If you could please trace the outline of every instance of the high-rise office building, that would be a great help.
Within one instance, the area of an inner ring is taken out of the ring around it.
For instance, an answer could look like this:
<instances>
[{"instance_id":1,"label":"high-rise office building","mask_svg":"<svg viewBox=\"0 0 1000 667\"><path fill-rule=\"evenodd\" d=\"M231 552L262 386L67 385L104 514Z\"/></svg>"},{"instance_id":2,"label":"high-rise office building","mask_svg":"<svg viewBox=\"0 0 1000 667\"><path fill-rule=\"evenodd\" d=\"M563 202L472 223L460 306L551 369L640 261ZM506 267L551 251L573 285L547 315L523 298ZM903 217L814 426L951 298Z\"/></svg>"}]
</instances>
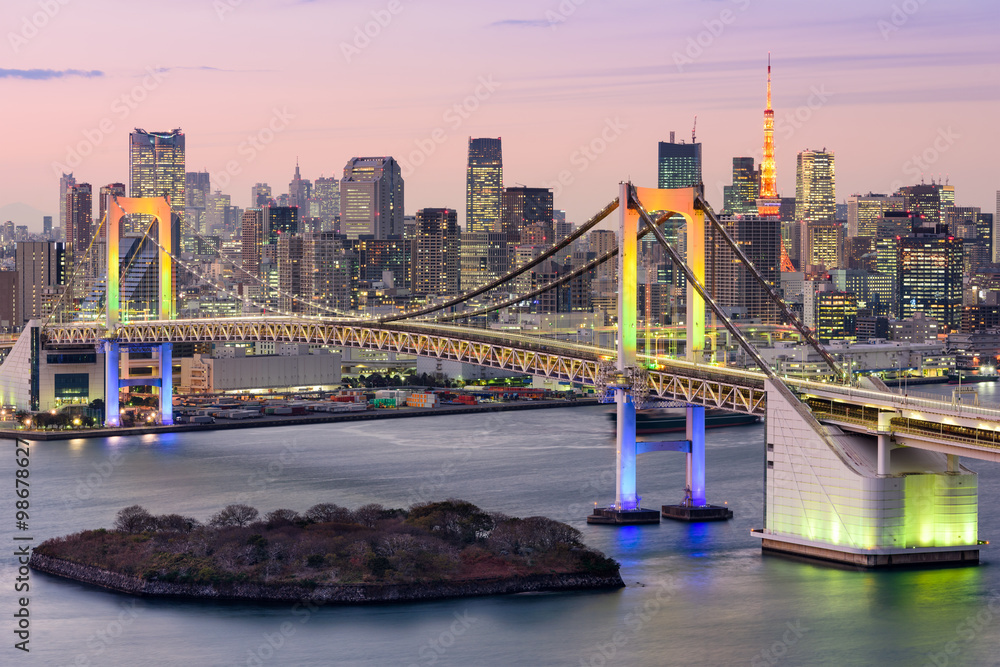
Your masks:
<instances>
[{"instance_id":1,"label":"high-rise office building","mask_svg":"<svg viewBox=\"0 0 1000 667\"><path fill-rule=\"evenodd\" d=\"M502 213L503 175L501 138L469 138L468 150L466 208L466 232L498 232Z\"/></svg>"},{"instance_id":2,"label":"high-rise office building","mask_svg":"<svg viewBox=\"0 0 1000 667\"><path fill-rule=\"evenodd\" d=\"M66 227L66 249L71 259L71 271L75 271L84 260L92 239L93 227L93 215L92 186L87 182L70 186L67 190L66 203L67 222Z\"/></svg>"},{"instance_id":3,"label":"high-rise office building","mask_svg":"<svg viewBox=\"0 0 1000 667\"><path fill-rule=\"evenodd\" d=\"M848 209L847 216L848 226L847 237L877 237L877 222L887 211L905 211L904 197L870 193L866 195L854 194L849 197L847 203Z\"/></svg>"},{"instance_id":4,"label":"high-rise office building","mask_svg":"<svg viewBox=\"0 0 1000 667\"><path fill-rule=\"evenodd\" d=\"M243 272L235 276L236 282L254 284L254 278L260 278L261 248L265 239L264 208L248 208L243 212L241 224L241 265Z\"/></svg>"},{"instance_id":5,"label":"high-rise office building","mask_svg":"<svg viewBox=\"0 0 1000 667\"><path fill-rule=\"evenodd\" d=\"M463 232L460 239L460 289L464 292L476 289L500 277L509 271L511 246L509 237L505 234L488 232Z\"/></svg>"},{"instance_id":6,"label":"high-rise office building","mask_svg":"<svg viewBox=\"0 0 1000 667\"><path fill-rule=\"evenodd\" d=\"M819 151L807 150L800 152L797 157L796 186L796 220L804 222L831 222L835 220L835 174L834 153L824 149Z\"/></svg>"},{"instance_id":7,"label":"high-rise office building","mask_svg":"<svg viewBox=\"0 0 1000 667\"><path fill-rule=\"evenodd\" d=\"M69 187L76 184L76 179L72 173L67 174L63 173L60 178L59 187L59 225L63 230L67 229L68 218L67 205L67 201L66 197ZM1000 193L998 193L998 201L1000 201Z\"/></svg>"},{"instance_id":8,"label":"high-rise office building","mask_svg":"<svg viewBox=\"0 0 1000 667\"><path fill-rule=\"evenodd\" d=\"M946 223L949 210L954 206L954 187L932 182L931 184L921 184L902 187L897 191L896 195L904 198L906 210L922 215L930 226Z\"/></svg>"},{"instance_id":9,"label":"high-rise office building","mask_svg":"<svg viewBox=\"0 0 1000 667\"><path fill-rule=\"evenodd\" d=\"M293 178L289 184L288 201L288 206L296 206L302 209L299 216L308 217L308 202L312 195L312 185L310 181L301 177L299 165L297 160Z\"/></svg>"},{"instance_id":10,"label":"high-rise office building","mask_svg":"<svg viewBox=\"0 0 1000 667\"><path fill-rule=\"evenodd\" d=\"M777 309L764 289L752 274L725 244L718 243L708 259L706 287L719 304L731 310L740 309L745 317L756 318L767 324L779 324L779 316ZM781 222L774 216L763 217L753 214L722 216L720 221L772 288L780 288L781 242ZM706 236L711 236L708 230Z\"/></svg>"},{"instance_id":11,"label":"high-rise office building","mask_svg":"<svg viewBox=\"0 0 1000 667\"><path fill-rule=\"evenodd\" d=\"M702 183L702 147L700 143L695 143L693 135L691 144L675 143L675 133L671 130L669 142L658 142L658 188L680 188L696 186Z\"/></svg>"},{"instance_id":12,"label":"high-rise office building","mask_svg":"<svg viewBox=\"0 0 1000 667\"><path fill-rule=\"evenodd\" d=\"M59 287L66 284L67 266L63 243L43 241L18 243L15 252L15 264L17 275L17 291L14 310L15 314L14 326L21 326L29 320L46 316Z\"/></svg>"},{"instance_id":13,"label":"high-rise office building","mask_svg":"<svg viewBox=\"0 0 1000 667\"><path fill-rule=\"evenodd\" d=\"M231 198L229 194L224 194L217 189L215 192L210 192L206 196L205 225L208 233L218 233L223 230L234 231L233 229L227 229L226 223L227 211L231 205Z\"/></svg>"},{"instance_id":14,"label":"high-rise office building","mask_svg":"<svg viewBox=\"0 0 1000 667\"><path fill-rule=\"evenodd\" d=\"M945 330L957 331L961 323L963 277L963 240L947 234L943 225L916 227L913 234L899 237L896 241L897 253L897 272L898 318L905 319L912 317L914 313L921 312L938 323Z\"/></svg>"},{"instance_id":15,"label":"high-rise office building","mask_svg":"<svg viewBox=\"0 0 1000 667\"><path fill-rule=\"evenodd\" d=\"M150 132L137 128L130 135L130 182L129 189L130 197L169 197L172 213L176 214L183 225L186 202L185 193L186 181L185 158L185 134L178 128L165 132Z\"/></svg>"},{"instance_id":16,"label":"high-rise office building","mask_svg":"<svg viewBox=\"0 0 1000 667\"><path fill-rule=\"evenodd\" d=\"M760 196L760 171L754 167L754 157L733 157L732 185L725 188L726 195L724 205L725 211L732 215L757 214L757 200Z\"/></svg>"},{"instance_id":17,"label":"high-rise office building","mask_svg":"<svg viewBox=\"0 0 1000 667\"><path fill-rule=\"evenodd\" d=\"M457 220L457 212L452 209L440 208L434 209L426 208L418 211L416 216L417 220L416 256L414 264L413 294L422 296L456 294L459 290L459 246L460 232Z\"/></svg>"},{"instance_id":18,"label":"high-rise office building","mask_svg":"<svg viewBox=\"0 0 1000 667\"><path fill-rule=\"evenodd\" d=\"M277 244L277 263L279 278L279 307L283 312L300 313L309 313L310 296L314 287L311 283L312 276L305 270L305 260L303 252L303 235L289 234L280 237Z\"/></svg>"},{"instance_id":19,"label":"high-rise office building","mask_svg":"<svg viewBox=\"0 0 1000 667\"><path fill-rule=\"evenodd\" d=\"M395 288L411 289L414 269L414 241L397 237L388 239L361 239L346 242L346 247L357 259L354 281L357 286L369 287L384 280L388 274L392 274L392 283Z\"/></svg>"},{"instance_id":20,"label":"high-rise office building","mask_svg":"<svg viewBox=\"0 0 1000 667\"><path fill-rule=\"evenodd\" d=\"M268 205L271 201L272 197L272 188L266 183L257 182L251 189L251 195L250 208L261 208Z\"/></svg>"},{"instance_id":21,"label":"high-rise office building","mask_svg":"<svg viewBox=\"0 0 1000 667\"><path fill-rule=\"evenodd\" d=\"M187 172L186 176L185 191L185 212L188 228L197 232L202 235L209 234L207 215L208 197L211 192L210 176L209 172Z\"/></svg>"},{"instance_id":22,"label":"high-rise office building","mask_svg":"<svg viewBox=\"0 0 1000 667\"><path fill-rule=\"evenodd\" d=\"M52 216L43 216L43 235L46 240L51 240L52 233L53 229L53 221Z\"/></svg>"},{"instance_id":23,"label":"high-rise office building","mask_svg":"<svg viewBox=\"0 0 1000 667\"><path fill-rule=\"evenodd\" d=\"M104 240L107 236L107 232L108 224L106 220L106 214L113 197L126 197L126 191L124 183L110 183L100 188L99 193L99 211L96 224L100 226L99 236ZM120 234L130 231L127 227L128 225L128 219L122 221L120 228Z\"/></svg>"},{"instance_id":24,"label":"high-rise office building","mask_svg":"<svg viewBox=\"0 0 1000 667\"><path fill-rule=\"evenodd\" d=\"M832 340L856 340L856 325L858 310L858 297L853 293L841 291L825 291L815 294L815 312L817 337L821 343L828 343Z\"/></svg>"},{"instance_id":25,"label":"high-rise office building","mask_svg":"<svg viewBox=\"0 0 1000 667\"><path fill-rule=\"evenodd\" d=\"M800 252L803 264L810 266L821 266L828 270L842 267L842 253L844 245L844 232L842 224L831 220L823 222L813 221L799 223L802 227L802 247Z\"/></svg>"},{"instance_id":26,"label":"high-rise office building","mask_svg":"<svg viewBox=\"0 0 1000 667\"><path fill-rule=\"evenodd\" d=\"M353 240L365 235L379 239L403 235L404 197L404 184L399 165L393 157L356 157L350 159L344 169L340 193L341 233Z\"/></svg>"},{"instance_id":27,"label":"high-rise office building","mask_svg":"<svg viewBox=\"0 0 1000 667\"><path fill-rule=\"evenodd\" d=\"M532 226L542 226L548 233L548 238L550 242L554 235L553 224L553 194L551 190L546 188L532 188L520 186L505 189L503 193L501 232L506 234L513 240L518 239Z\"/></svg>"},{"instance_id":28,"label":"high-rise office building","mask_svg":"<svg viewBox=\"0 0 1000 667\"><path fill-rule=\"evenodd\" d=\"M316 210L309 212L321 219L321 231L336 231L336 225L340 211L340 181L336 177L318 177L314 184L312 200L316 206Z\"/></svg>"}]
</instances>

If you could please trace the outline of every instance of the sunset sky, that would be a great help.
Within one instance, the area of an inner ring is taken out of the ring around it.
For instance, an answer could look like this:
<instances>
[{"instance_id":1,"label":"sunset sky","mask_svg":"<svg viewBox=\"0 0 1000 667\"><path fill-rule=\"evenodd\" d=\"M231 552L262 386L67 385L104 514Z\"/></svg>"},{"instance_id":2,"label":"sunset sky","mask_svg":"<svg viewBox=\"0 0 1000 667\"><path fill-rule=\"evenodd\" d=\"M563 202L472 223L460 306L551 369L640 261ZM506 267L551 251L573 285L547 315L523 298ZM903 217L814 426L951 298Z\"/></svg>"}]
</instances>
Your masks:
<instances>
[{"instance_id":1,"label":"sunset sky","mask_svg":"<svg viewBox=\"0 0 1000 667\"><path fill-rule=\"evenodd\" d=\"M772 55L779 193L794 196L796 152L806 148L835 150L838 203L855 192L882 192L930 178L950 178L958 204L996 208L1000 79L997 6L992 1L886 0L808 2L787 0L647 1L575 0L484 2L409 0L350 1L176 0L155 3L114 0L6 0L0 10L4 35L0 72L4 115L0 188L0 207L20 203L57 217L58 174L62 165L93 186L128 180L127 133L134 127L155 131L181 127L187 136L187 171L211 171L213 183L246 207L253 183L263 180L284 193L298 158L304 178L339 175L351 156L392 155L405 165L405 209L452 206L464 221L467 137L502 136L506 185L553 186L556 206L580 223L616 195L616 183L624 179L655 187L656 143L674 131L688 142L696 114L708 198L718 210L722 205L722 185L730 182L732 156L761 154L767 53ZM42 220L28 217L14 221L40 230Z\"/></svg>"}]
</instances>

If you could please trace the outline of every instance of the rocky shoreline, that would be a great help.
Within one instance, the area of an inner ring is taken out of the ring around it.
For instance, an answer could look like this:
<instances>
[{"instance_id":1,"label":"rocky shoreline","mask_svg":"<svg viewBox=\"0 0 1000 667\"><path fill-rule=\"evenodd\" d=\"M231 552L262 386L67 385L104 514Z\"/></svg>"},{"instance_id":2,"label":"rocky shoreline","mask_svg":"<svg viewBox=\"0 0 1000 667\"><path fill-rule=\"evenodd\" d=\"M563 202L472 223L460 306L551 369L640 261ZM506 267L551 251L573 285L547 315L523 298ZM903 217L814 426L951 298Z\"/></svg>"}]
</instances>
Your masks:
<instances>
[{"instance_id":1,"label":"rocky shoreline","mask_svg":"<svg viewBox=\"0 0 1000 667\"><path fill-rule=\"evenodd\" d=\"M307 585L252 583L214 584L186 584L146 580L136 577L46 556L38 553L32 553L29 564L34 570L123 593L140 596L242 601L259 603L308 601L329 604L357 604L399 602L531 592L554 592L558 591L616 589L626 586L618 572L610 576L584 573L538 574L521 577L409 584L327 584Z\"/></svg>"}]
</instances>

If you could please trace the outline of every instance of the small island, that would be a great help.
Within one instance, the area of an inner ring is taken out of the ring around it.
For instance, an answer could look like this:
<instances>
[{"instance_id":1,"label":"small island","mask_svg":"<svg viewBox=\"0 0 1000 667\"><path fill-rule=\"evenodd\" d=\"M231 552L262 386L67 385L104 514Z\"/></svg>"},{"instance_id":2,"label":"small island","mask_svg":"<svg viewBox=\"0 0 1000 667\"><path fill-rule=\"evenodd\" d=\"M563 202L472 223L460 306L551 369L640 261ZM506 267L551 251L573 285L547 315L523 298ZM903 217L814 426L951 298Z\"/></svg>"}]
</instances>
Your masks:
<instances>
[{"instance_id":1,"label":"small island","mask_svg":"<svg viewBox=\"0 0 1000 667\"><path fill-rule=\"evenodd\" d=\"M260 517L257 509L243 504L227 505L206 523L176 514L155 516L137 504L118 511L114 529L89 530L43 542L34 549L29 562L35 570L134 595L268 602L297 602L353 604L531 592L623 588L618 562L583 545L577 528L543 517L518 518L484 511L472 503L451 499L396 510L372 503L353 510L330 503L319 503L303 513L281 508Z\"/></svg>"}]
</instances>

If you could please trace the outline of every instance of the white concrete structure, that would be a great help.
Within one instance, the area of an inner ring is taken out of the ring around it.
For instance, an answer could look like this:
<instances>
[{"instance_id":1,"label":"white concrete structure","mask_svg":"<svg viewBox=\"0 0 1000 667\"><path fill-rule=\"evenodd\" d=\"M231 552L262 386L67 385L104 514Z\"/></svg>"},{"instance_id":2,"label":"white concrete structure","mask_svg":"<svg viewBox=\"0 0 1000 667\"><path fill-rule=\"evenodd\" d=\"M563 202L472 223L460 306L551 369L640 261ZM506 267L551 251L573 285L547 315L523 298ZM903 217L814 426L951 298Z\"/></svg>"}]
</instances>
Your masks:
<instances>
[{"instance_id":1,"label":"white concrete structure","mask_svg":"<svg viewBox=\"0 0 1000 667\"><path fill-rule=\"evenodd\" d=\"M978 560L978 497L977 474L958 464L956 456L905 447L891 451L888 418L885 426L886 434L875 437L842 431L836 426L819 424L805 405L785 395L791 392L767 380L767 448L765 529L754 534L762 539L764 548L872 566L913 562Z\"/></svg>"}]
</instances>

